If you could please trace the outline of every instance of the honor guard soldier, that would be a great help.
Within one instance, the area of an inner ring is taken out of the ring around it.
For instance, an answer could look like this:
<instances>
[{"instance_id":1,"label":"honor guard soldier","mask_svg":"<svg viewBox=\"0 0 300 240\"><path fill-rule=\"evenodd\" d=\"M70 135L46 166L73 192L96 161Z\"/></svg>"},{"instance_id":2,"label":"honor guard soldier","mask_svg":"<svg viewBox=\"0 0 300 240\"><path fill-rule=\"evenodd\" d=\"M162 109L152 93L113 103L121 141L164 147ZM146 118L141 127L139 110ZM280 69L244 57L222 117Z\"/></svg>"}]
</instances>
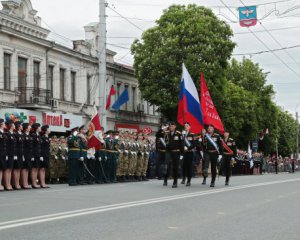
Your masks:
<instances>
[{"instance_id":1,"label":"honor guard soldier","mask_svg":"<svg viewBox=\"0 0 300 240\"><path fill-rule=\"evenodd\" d=\"M129 181L130 180L129 171L129 165L130 161L129 157L130 145L130 135L128 131L127 130L124 134L124 150L123 154L124 162L122 175L125 176L125 181Z\"/></svg>"},{"instance_id":2,"label":"honor guard soldier","mask_svg":"<svg viewBox=\"0 0 300 240\"><path fill-rule=\"evenodd\" d=\"M193 167L193 163L194 155L193 150L196 146L195 134L191 133L190 130L190 123L186 122L184 125L184 130L182 133L182 141L184 154L183 155L183 176L185 177L186 175L187 179L187 183L186 186L189 187L191 186L191 182ZM183 181L182 184L184 184L184 179L183 177Z\"/></svg>"},{"instance_id":3,"label":"honor guard soldier","mask_svg":"<svg viewBox=\"0 0 300 240\"><path fill-rule=\"evenodd\" d=\"M165 187L167 185L167 181L169 177L170 173L171 165L172 163L173 175L173 183L172 188L177 188L178 172L178 170L179 160L183 158L182 153L182 136L180 132L176 130L176 126L175 122L171 122L169 127L169 131L167 134L167 156L169 163L168 161L167 173L164 178L164 183Z\"/></svg>"},{"instance_id":4,"label":"honor guard soldier","mask_svg":"<svg viewBox=\"0 0 300 240\"><path fill-rule=\"evenodd\" d=\"M135 174L137 182L142 180L142 175L144 159L144 150L145 146L143 134L139 132L137 142L136 141L137 146L137 158L136 172Z\"/></svg>"},{"instance_id":5,"label":"honor guard soldier","mask_svg":"<svg viewBox=\"0 0 300 240\"><path fill-rule=\"evenodd\" d=\"M157 155L157 161L156 165L157 169L157 175L159 180L167 174L167 162L166 155L167 139L168 127L170 127L166 124L162 124L159 130L156 134L155 144Z\"/></svg>"},{"instance_id":6,"label":"honor guard soldier","mask_svg":"<svg viewBox=\"0 0 300 240\"><path fill-rule=\"evenodd\" d=\"M77 177L80 185L84 185L88 184L85 181L85 162L87 158L88 143L87 139L85 126L82 125L79 129L79 133L78 136L79 138L80 154L78 166L78 173ZM90 175L90 172L88 172L86 173Z\"/></svg>"},{"instance_id":7,"label":"honor guard soldier","mask_svg":"<svg viewBox=\"0 0 300 240\"><path fill-rule=\"evenodd\" d=\"M24 162L22 166L21 176L21 180L22 188L25 189L31 189L31 188L28 183L29 172L31 169L31 164L33 157L33 149L32 140L33 142L31 135L30 136L31 126L30 127L29 123L23 123L24 141L23 142L23 152L25 161Z\"/></svg>"},{"instance_id":8,"label":"honor guard soldier","mask_svg":"<svg viewBox=\"0 0 300 240\"><path fill-rule=\"evenodd\" d=\"M105 128L101 127L101 134L99 137L100 141L99 145L95 147L96 153L96 176L95 174L96 179L96 183L99 184L105 183L107 182L105 170L106 154L105 147L105 143L104 139L105 139L104 129Z\"/></svg>"},{"instance_id":9,"label":"honor guard soldier","mask_svg":"<svg viewBox=\"0 0 300 240\"><path fill-rule=\"evenodd\" d=\"M14 162L18 160L17 158L16 143L17 142L16 139L14 132L15 128L14 122L12 120L8 120L6 123L7 133L6 132L7 137L6 146L6 157L5 166L4 177L5 189L8 191L12 191L13 189L11 183L11 177L12 171L14 164Z\"/></svg>"},{"instance_id":10,"label":"honor guard soldier","mask_svg":"<svg viewBox=\"0 0 300 240\"><path fill-rule=\"evenodd\" d=\"M6 134L4 132L5 125L4 123L4 119L0 119L0 191L4 191L4 188L2 184L3 176L3 171L5 170L6 152Z\"/></svg>"},{"instance_id":11,"label":"honor guard soldier","mask_svg":"<svg viewBox=\"0 0 300 240\"><path fill-rule=\"evenodd\" d=\"M117 169L116 174L118 183L119 182L124 182L125 180L123 173L124 165L125 164L124 162L125 158L124 160L125 143L124 134L123 132L120 132L119 137L119 147L120 145L119 152L118 161L117 165Z\"/></svg>"},{"instance_id":12,"label":"honor guard soldier","mask_svg":"<svg viewBox=\"0 0 300 240\"><path fill-rule=\"evenodd\" d=\"M78 165L80 157L80 146L78 134L78 127L71 129L71 133L68 139L68 182L69 186L74 186L78 185L77 178L78 169Z\"/></svg>"},{"instance_id":13,"label":"honor guard soldier","mask_svg":"<svg viewBox=\"0 0 300 240\"><path fill-rule=\"evenodd\" d=\"M220 135L214 132L214 126L209 124L207 133L205 134L203 139L204 149L204 171L203 175L204 177L203 184L206 184L206 179L208 175L209 164L211 164L211 170L212 178L210 187L214 187L217 173L217 162L221 160L223 152L222 144Z\"/></svg>"},{"instance_id":14,"label":"honor guard soldier","mask_svg":"<svg viewBox=\"0 0 300 240\"><path fill-rule=\"evenodd\" d=\"M230 185L229 184L230 177L232 173L232 168L235 161L235 159L237 156L237 150L236 143L233 139L229 137L230 135L230 134L228 130L225 130L224 135L224 140L222 140L223 154L223 169L225 173L226 178L225 183L226 186Z\"/></svg>"},{"instance_id":15,"label":"honor guard soldier","mask_svg":"<svg viewBox=\"0 0 300 240\"><path fill-rule=\"evenodd\" d=\"M50 142L49 135L51 132L48 124L41 127L41 159L39 172L40 186L42 188L49 188L46 184L46 171L49 167L50 159Z\"/></svg>"},{"instance_id":16,"label":"honor guard soldier","mask_svg":"<svg viewBox=\"0 0 300 240\"><path fill-rule=\"evenodd\" d=\"M15 127L16 149L17 160L15 161L14 162L13 173L13 177L14 189L19 190L21 190L22 189L20 185L20 175L23 163L25 159L23 153L23 141L24 143L23 135L22 130L23 132L23 127L21 122L20 121L16 121L18 122L15 122Z\"/></svg>"}]
</instances>

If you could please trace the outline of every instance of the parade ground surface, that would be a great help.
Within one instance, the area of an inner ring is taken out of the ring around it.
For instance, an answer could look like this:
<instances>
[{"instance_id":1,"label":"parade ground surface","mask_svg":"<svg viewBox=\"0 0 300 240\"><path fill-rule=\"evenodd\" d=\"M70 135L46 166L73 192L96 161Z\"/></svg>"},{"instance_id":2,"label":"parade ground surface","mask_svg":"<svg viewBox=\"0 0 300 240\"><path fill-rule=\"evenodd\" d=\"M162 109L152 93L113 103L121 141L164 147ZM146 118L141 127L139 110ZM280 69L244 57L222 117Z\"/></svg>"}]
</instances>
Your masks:
<instances>
[{"instance_id":1,"label":"parade ground surface","mask_svg":"<svg viewBox=\"0 0 300 240\"><path fill-rule=\"evenodd\" d=\"M262 240L276 239L293 240L299 240L300 232L300 174L284 174L277 175L269 174L261 176L244 176L232 177L231 186L225 187L223 178L216 182L216 188L212 189L201 185L201 179L193 179L190 189L180 184L178 189L171 189L171 180L168 187L162 187L162 181L154 180L148 182L130 183L123 183L111 185L99 185L72 187L65 185L52 185L50 189L13 192L5 192L0 194L0 239L16 240L25 239L35 240L50 239L60 240L91 239L125 239L129 240L142 239L185 239L210 239L247 240L251 239Z\"/></svg>"}]
</instances>

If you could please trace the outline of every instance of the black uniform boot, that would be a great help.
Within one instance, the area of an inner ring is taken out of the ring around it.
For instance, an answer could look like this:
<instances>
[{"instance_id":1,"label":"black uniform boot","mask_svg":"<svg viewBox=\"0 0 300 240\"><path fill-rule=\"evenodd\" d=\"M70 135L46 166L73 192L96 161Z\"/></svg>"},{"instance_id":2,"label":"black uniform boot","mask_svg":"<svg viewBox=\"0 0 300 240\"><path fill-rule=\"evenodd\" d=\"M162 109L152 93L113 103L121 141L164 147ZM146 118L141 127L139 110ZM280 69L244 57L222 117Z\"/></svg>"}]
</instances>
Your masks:
<instances>
[{"instance_id":1,"label":"black uniform boot","mask_svg":"<svg viewBox=\"0 0 300 240\"><path fill-rule=\"evenodd\" d=\"M204 177L202 184L202 185L206 185L206 177Z\"/></svg>"},{"instance_id":2,"label":"black uniform boot","mask_svg":"<svg viewBox=\"0 0 300 240\"><path fill-rule=\"evenodd\" d=\"M163 186L167 186L168 185L167 180L164 180Z\"/></svg>"},{"instance_id":3,"label":"black uniform boot","mask_svg":"<svg viewBox=\"0 0 300 240\"><path fill-rule=\"evenodd\" d=\"M183 178L181 182L181 184L185 184L185 179Z\"/></svg>"},{"instance_id":4,"label":"black uniform boot","mask_svg":"<svg viewBox=\"0 0 300 240\"><path fill-rule=\"evenodd\" d=\"M211 182L210 187L215 187L215 183L213 182Z\"/></svg>"},{"instance_id":5,"label":"black uniform boot","mask_svg":"<svg viewBox=\"0 0 300 240\"><path fill-rule=\"evenodd\" d=\"M172 188L177 188L177 186L178 188L177 183L173 183Z\"/></svg>"},{"instance_id":6,"label":"black uniform boot","mask_svg":"<svg viewBox=\"0 0 300 240\"><path fill-rule=\"evenodd\" d=\"M191 186L191 182L189 180L186 185L186 187L190 187Z\"/></svg>"}]
</instances>

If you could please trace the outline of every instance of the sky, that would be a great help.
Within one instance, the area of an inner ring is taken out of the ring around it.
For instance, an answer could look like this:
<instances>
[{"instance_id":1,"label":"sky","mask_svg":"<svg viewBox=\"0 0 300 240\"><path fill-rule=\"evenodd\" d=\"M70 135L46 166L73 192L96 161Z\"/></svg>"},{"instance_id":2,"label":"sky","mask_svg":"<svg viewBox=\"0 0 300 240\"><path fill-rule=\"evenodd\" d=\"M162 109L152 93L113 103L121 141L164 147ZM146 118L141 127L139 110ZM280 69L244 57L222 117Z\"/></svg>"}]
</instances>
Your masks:
<instances>
[{"instance_id":1,"label":"sky","mask_svg":"<svg viewBox=\"0 0 300 240\"><path fill-rule=\"evenodd\" d=\"M300 0L178 0L107 0L108 4L107 13L107 37L108 48L118 53L114 60L124 64L132 64L133 60L129 48L134 39L140 37L143 31L155 25L155 20L159 18L165 8L173 4L189 4L193 3L212 8L221 20L226 20L233 30L234 34L233 41L237 43L234 54L247 54L243 56L233 56L240 60L244 57L250 58L261 66L268 75L268 84L272 84L276 92L274 100L277 104L295 115L296 107L300 111L300 80L300 47L290 48L294 46L300 45ZM42 25L52 31L50 38L58 43L71 46L71 40L85 39L83 27L89 23L98 21L99 11L99 0L31 0L34 8L42 19ZM238 20L238 12L237 7L257 5L259 23L249 30L240 26ZM284 48L289 47L285 50L260 54L249 54L258 52Z\"/></svg>"}]
</instances>

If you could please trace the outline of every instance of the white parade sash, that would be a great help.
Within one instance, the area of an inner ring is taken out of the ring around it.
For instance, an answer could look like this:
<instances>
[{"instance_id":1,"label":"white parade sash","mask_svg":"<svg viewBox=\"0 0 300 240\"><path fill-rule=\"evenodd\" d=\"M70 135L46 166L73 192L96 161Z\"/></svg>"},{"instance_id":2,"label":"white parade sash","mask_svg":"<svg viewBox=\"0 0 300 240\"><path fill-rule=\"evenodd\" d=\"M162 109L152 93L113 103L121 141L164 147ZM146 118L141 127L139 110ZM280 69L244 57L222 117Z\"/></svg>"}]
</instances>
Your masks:
<instances>
[{"instance_id":1,"label":"white parade sash","mask_svg":"<svg viewBox=\"0 0 300 240\"><path fill-rule=\"evenodd\" d=\"M217 145L213 140L209 134L205 134L205 135L209 141L214 147L217 151L219 154L219 149Z\"/></svg>"}]
</instances>

